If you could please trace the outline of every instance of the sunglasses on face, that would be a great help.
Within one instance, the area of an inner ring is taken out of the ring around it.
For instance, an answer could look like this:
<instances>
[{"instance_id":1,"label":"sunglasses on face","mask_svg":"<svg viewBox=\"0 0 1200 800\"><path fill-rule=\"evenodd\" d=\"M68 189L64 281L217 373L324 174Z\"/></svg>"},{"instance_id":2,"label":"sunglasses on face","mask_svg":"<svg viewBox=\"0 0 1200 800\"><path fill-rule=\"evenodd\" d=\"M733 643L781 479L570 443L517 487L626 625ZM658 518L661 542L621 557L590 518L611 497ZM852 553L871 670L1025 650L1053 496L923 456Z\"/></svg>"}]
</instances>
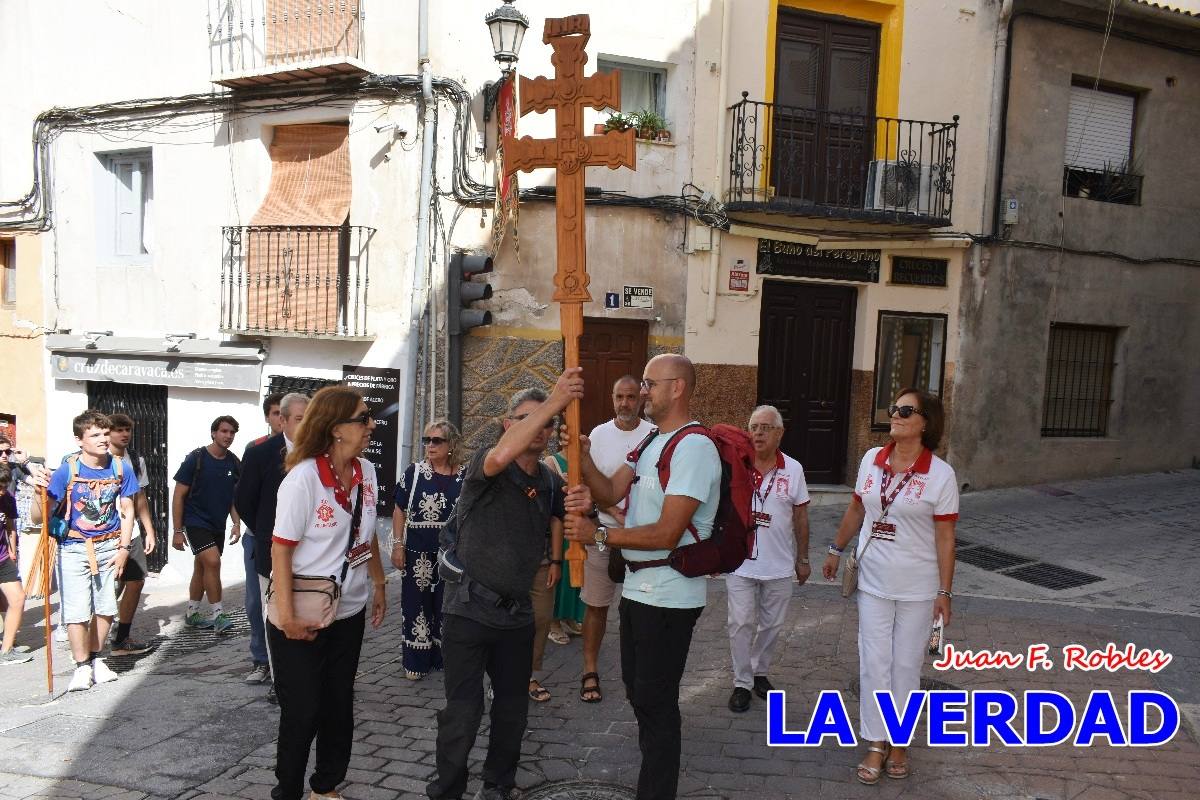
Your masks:
<instances>
[{"instance_id":1,"label":"sunglasses on face","mask_svg":"<svg viewBox=\"0 0 1200 800\"><path fill-rule=\"evenodd\" d=\"M364 425L367 425L374 420L372 413L368 411L351 418L339 421L337 424L345 424L356 423Z\"/></svg>"},{"instance_id":2,"label":"sunglasses on face","mask_svg":"<svg viewBox=\"0 0 1200 800\"><path fill-rule=\"evenodd\" d=\"M519 423L529 417L532 412L524 414L511 416L508 418ZM543 427L547 429L553 428L556 423L556 419L553 417L545 423Z\"/></svg>"},{"instance_id":3,"label":"sunglasses on face","mask_svg":"<svg viewBox=\"0 0 1200 800\"><path fill-rule=\"evenodd\" d=\"M426 446L431 445L441 445L447 443L448 439L438 436L423 436L421 439L421 443Z\"/></svg>"},{"instance_id":4,"label":"sunglasses on face","mask_svg":"<svg viewBox=\"0 0 1200 800\"><path fill-rule=\"evenodd\" d=\"M888 409L888 414L889 418L898 414L902 419L906 419L910 417L915 413L927 418L927 414L914 406L908 405L901 406L891 405Z\"/></svg>"}]
</instances>

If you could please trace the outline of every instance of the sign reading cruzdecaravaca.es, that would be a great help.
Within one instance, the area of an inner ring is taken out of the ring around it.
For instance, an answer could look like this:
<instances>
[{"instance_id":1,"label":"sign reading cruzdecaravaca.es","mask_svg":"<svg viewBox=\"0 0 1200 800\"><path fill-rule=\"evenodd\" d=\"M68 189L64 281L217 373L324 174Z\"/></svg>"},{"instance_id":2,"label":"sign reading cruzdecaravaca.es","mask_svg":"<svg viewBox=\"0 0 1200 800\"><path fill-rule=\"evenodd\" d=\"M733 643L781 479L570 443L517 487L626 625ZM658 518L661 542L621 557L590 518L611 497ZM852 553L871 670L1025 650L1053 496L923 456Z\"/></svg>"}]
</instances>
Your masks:
<instances>
[{"instance_id":1,"label":"sign reading cruzdecaravaca.es","mask_svg":"<svg viewBox=\"0 0 1200 800\"><path fill-rule=\"evenodd\" d=\"M391 516L393 504L393 495L397 472L397 458L400 385L401 370L392 368L377 368L349 365L343 365L343 383L361 391L365 401L375 420L376 426L370 442L362 454L375 465L378 481L378 507L380 515Z\"/></svg>"},{"instance_id":2,"label":"sign reading cruzdecaravaca.es","mask_svg":"<svg viewBox=\"0 0 1200 800\"><path fill-rule=\"evenodd\" d=\"M225 362L208 360L140 358L136 357L77 356L56 353L51 356L52 377L61 379L123 382L182 387L236 390L258 392L261 368L260 361Z\"/></svg>"}]
</instances>

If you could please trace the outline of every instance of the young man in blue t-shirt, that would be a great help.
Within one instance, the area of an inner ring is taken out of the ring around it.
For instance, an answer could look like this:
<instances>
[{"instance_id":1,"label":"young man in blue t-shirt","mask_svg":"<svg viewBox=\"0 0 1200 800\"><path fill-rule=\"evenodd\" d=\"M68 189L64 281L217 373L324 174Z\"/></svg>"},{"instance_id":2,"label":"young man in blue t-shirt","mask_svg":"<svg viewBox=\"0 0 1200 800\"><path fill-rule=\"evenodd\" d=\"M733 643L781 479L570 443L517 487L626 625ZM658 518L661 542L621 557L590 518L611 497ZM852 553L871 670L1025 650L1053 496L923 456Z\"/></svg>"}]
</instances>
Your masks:
<instances>
[{"instance_id":1,"label":"young man in blue t-shirt","mask_svg":"<svg viewBox=\"0 0 1200 800\"><path fill-rule=\"evenodd\" d=\"M220 568L225 536L225 518L232 516L231 543L237 543L240 537L240 519L233 505L236 486L240 475L240 461L230 450L239 427L235 418L221 415L210 426L211 443L188 454L174 476L175 484L172 501L174 531L172 547L183 551L186 542L195 557L189 589L189 601L185 623L194 627L211 628L222 633L233 625L232 620L223 610ZM211 608L211 617L200 613L200 602L206 594Z\"/></svg>"},{"instance_id":2,"label":"young man in blue t-shirt","mask_svg":"<svg viewBox=\"0 0 1200 800\"><path fill-rule=\"evenodd\" d=\"M110 420L100 412L89 408L73 420L73 429L80 452L67 457L51 476L47 490L55 505L67 498L65 513L69 531L58 552L61 569L61 618L65 622L76 667L68 691L88 690L93 684L111 681L118 677L100 658L101 643L106 640L117 610L116 585L130 556L134 516L134 497L139 489L135 475L109 453ZM41 505L34 503L31 514L35 524L41 522Z\"/></svg>"}]
</instances>

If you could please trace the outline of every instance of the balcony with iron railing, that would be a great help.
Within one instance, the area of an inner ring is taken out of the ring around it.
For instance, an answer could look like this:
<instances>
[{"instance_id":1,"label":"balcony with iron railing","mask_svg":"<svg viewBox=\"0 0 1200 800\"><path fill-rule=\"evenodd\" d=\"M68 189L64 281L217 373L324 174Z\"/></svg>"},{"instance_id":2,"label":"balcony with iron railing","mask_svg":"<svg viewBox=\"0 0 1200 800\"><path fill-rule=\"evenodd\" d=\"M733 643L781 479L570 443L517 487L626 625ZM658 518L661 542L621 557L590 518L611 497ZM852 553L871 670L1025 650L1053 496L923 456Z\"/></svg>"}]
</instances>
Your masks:
<instances>
[{"instance_id":1,"label":"balcony with iron railing","mask_svg":"<svg viewBox=\"0 0 1200 800\"><path fill-rule=\"evenodd\" d=\"M365 75L364 28L365 14L362 0L207 0L208 35L211 81L234 89L291 82Z\"/></svg>"},{"instance_id":2,"label":"balcony with iron railing","mask_svg":"<svg viewBox=\"0 0 1200 800\"><path fill-rule=\"evenodd\" d=\"M958 116L946 123L863 115L753 101L743 91L742 100L728 109L731 130L726 211L732 216L765 214L856 221L925 228L949 226L952 210Z\"/></svg>"},{"instance_id":3,"label":"balcony with iron railing","mask_svg":"<svg viewBox=\"0 0 1200 800\"><path fill-rule=\"evenodd\" d=\"M369 276L369 243L376 229L362 226L336 226L242 226L222 228L223 250L220 284L220 326L224 332L257 335L372 339L367 323Z\"/></svg>"}]
</instances>

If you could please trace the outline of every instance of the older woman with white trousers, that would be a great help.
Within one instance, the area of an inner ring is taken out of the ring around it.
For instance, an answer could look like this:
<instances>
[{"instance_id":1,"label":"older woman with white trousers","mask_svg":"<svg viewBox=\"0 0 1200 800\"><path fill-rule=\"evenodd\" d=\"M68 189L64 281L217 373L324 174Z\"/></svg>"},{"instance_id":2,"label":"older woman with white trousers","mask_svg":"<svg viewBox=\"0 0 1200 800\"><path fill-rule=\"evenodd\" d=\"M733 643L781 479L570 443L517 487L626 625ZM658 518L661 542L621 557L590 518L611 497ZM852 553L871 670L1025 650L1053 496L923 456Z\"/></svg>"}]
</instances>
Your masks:
<instances>
[{"instance_id":1,"label":"older woman with white trousers","mask_svg":"<svg viewBox=\"0 0 1200 800\"><path fill-rule=\"evenodd\" d=\"M857 533L860 682L860 737L868 743L866 758L855 768L859 782L873 786L884 775L895 780L909 777L910 771L906 748L888 742L875 691L890 692L897 708L902 708L910 693L919 689L921 672L934 620L950 623L959 493L953 468L932 453L939 445L944 425L943 405L936 397L916 389L904 389L889 408L891 443L868 451L860 464L854 497L843 518L822 570L828 581L836 577L843 549Z\"/></svg>"}]
</instances>

